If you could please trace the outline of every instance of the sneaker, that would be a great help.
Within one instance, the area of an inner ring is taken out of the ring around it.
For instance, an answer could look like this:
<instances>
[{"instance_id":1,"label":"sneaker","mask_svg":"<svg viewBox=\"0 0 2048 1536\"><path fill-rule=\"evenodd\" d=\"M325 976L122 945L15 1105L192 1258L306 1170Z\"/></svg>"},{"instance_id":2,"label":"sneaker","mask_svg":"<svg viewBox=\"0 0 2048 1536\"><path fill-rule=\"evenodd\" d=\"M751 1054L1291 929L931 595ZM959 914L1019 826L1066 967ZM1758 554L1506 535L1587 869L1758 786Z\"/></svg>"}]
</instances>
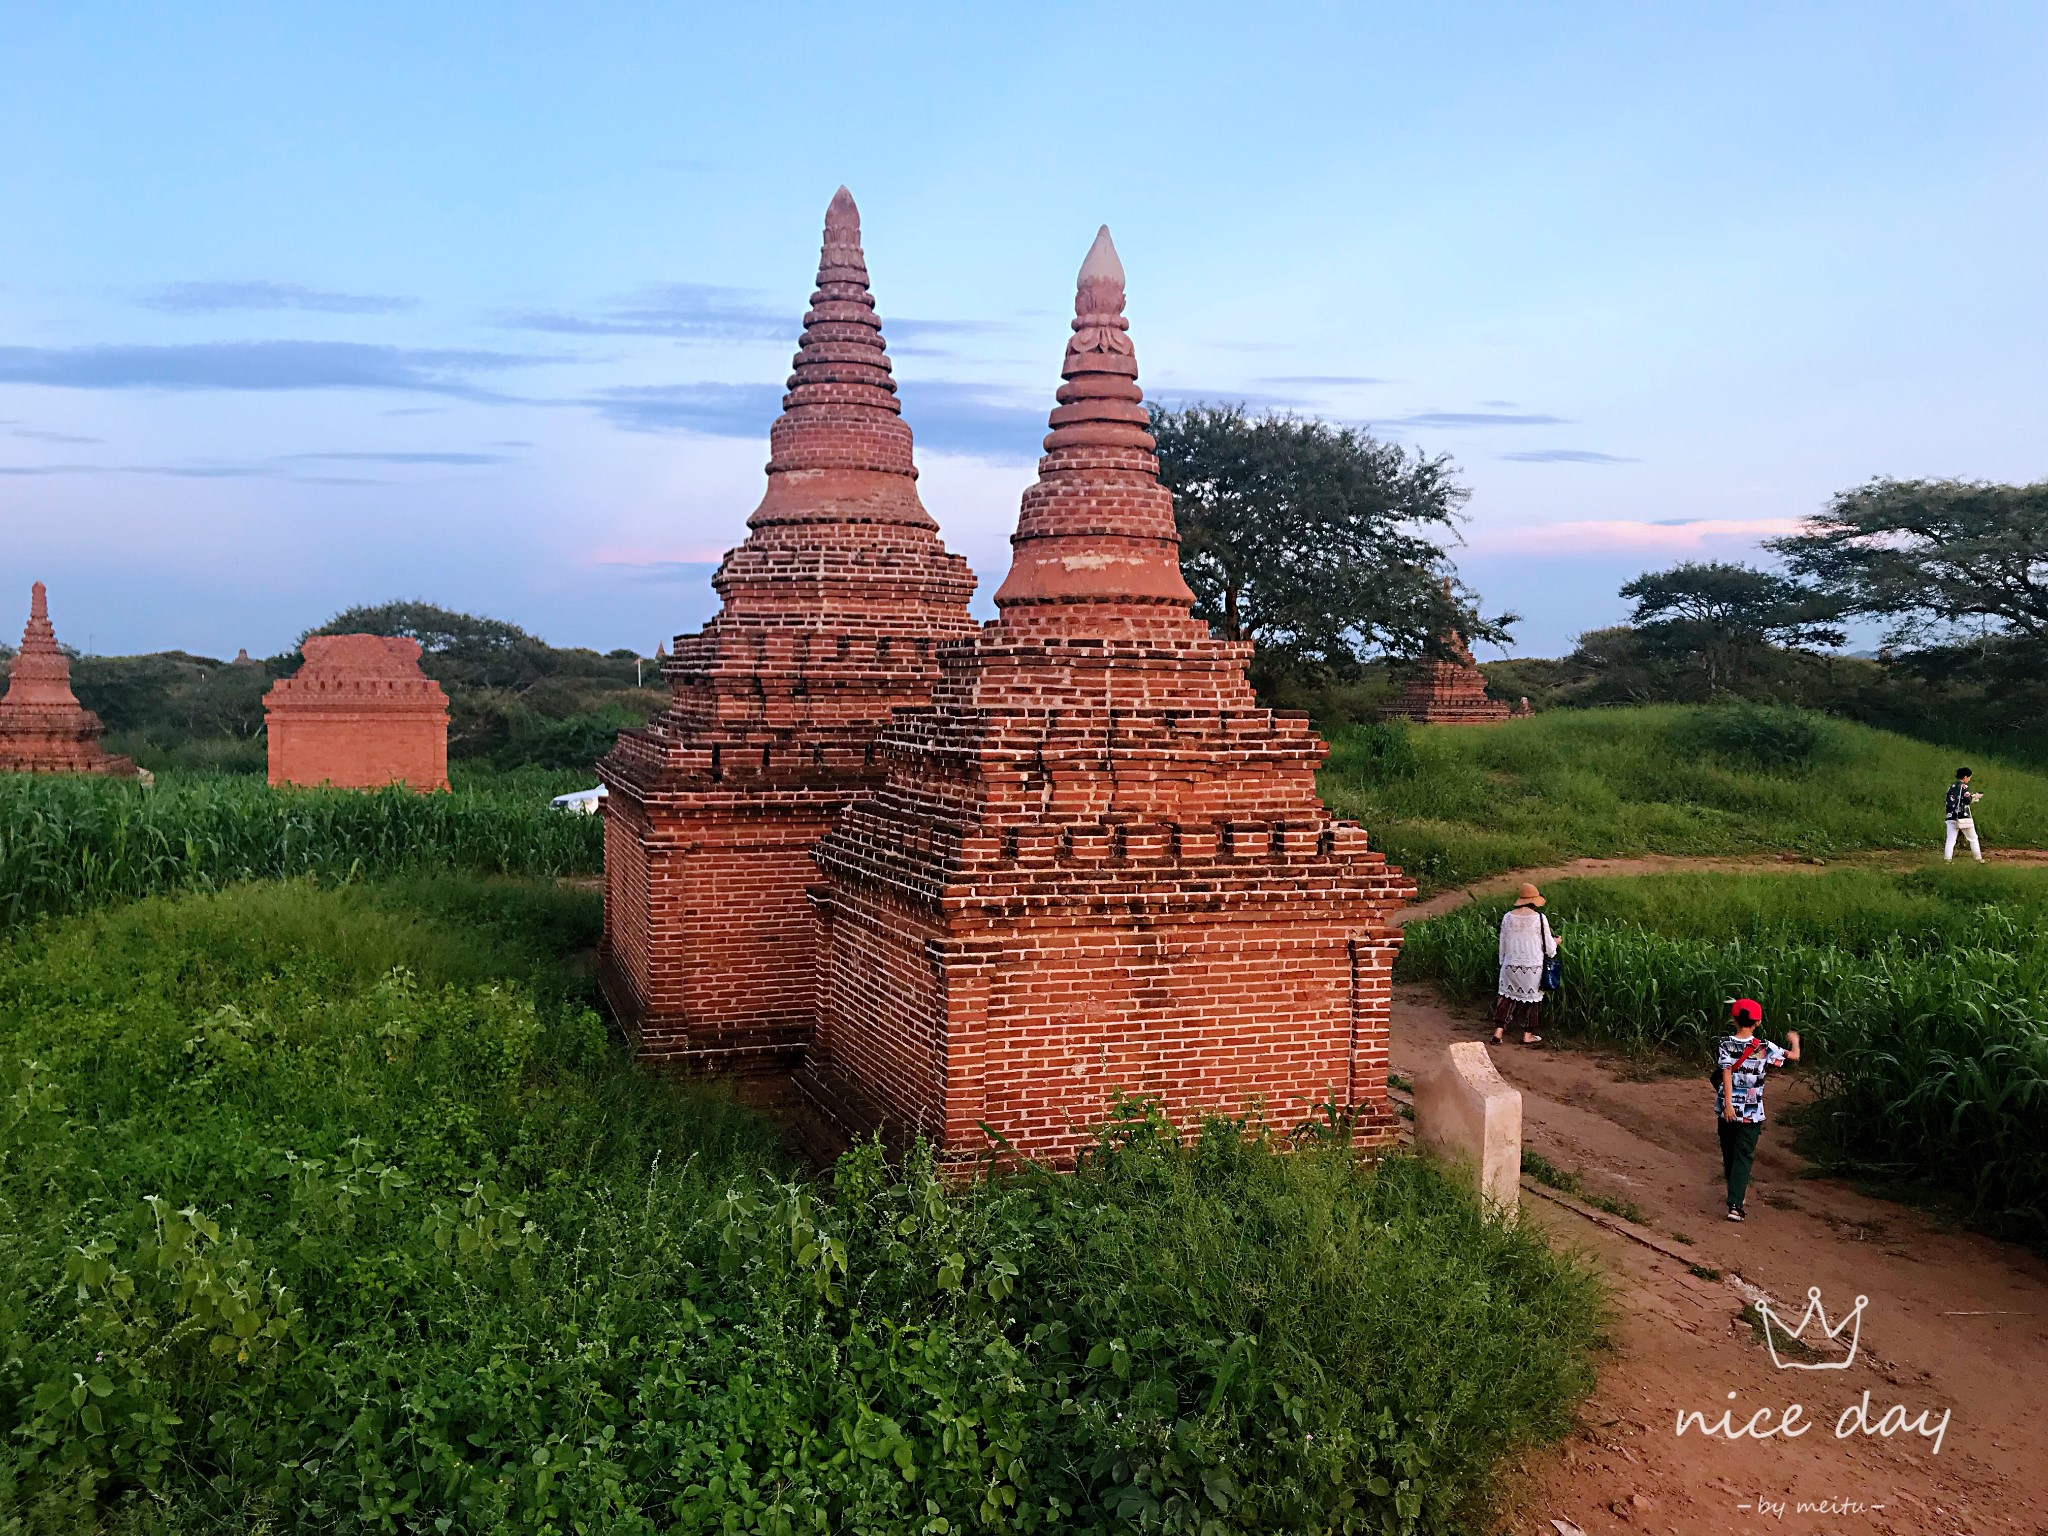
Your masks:
<instances>
[{"instance_id":1,"label":"sneaker","mask_svg":"<svg viewBox=\"0 0 2048 1536\"><path fill-rule=\"evenodd\" d=\"M1732 1206L1727 1209L1726 1219L1733 1222L1740 1222L1746 1219L1745 1213L1741 1208Z\"/></svg>"}]
</instances>

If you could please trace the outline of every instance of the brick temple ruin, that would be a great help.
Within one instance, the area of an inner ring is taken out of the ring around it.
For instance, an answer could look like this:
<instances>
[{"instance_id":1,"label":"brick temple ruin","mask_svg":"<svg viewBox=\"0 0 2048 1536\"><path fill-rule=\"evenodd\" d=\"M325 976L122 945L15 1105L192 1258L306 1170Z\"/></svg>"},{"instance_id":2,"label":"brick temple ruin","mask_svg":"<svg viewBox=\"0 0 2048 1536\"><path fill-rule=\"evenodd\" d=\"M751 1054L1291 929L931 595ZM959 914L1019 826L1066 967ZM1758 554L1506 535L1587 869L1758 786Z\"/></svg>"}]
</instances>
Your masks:
<instances>
[{"instance_id":1,"label":"brick temple ruin","mask_svg":"<svg viewBox=\"0 0 2048 1536\"><path fill-rule=\"evenodd\" d=\"M1511 711L1507 703L1487 697L1486 681L1462 635L1453 627L1439 637L1440 655L1425 658L1412 668L1399 699L1388 713L1421 724L1497 724L1527 710Z\"/></svg>"},{"instance_id":2,"label":"brick temple ruin","mask_svg":"<svg viewBox=\"0 0 2048 1536\"><path fill-rule=\"evenodd\" d=\"M1219 641L1191 614L1170 493L1160 483L1124 310L1124 274L1105 228L1080 269L1071 338L1037 480L1023 495L1011 569L995 598L1001 616L971 639L941 648L930 706L900 714L880 740L886 783L852 805L821 845L816 1039L800 1083L824 1111L851 1124L881 1119L966 1158L1000 1138L1021 1155L1070 1162L1119 1093L1154 1097L1175 1121L1254 1108L1283 1129L1333 1109L1353 1115L1362 1135L1385 1134L1390 973L1399 937L1389 918L1414 890L1353 824L1333 821L1317 796L1313 775L1326 750L1303 716L1260 709L1245 676L1250 644Z\"/></svg>"},{"instance_id":3,"label":"brick temple ruin","mask_svg":"<svg viewBox=\"0 0 2048 1536\"><path fill-rule=\"evenodd\" d=\"M86 773L128 777L138 777L137 767L129 758L107 754L101 746L102 722L97 715L82 706L71 688L69 660L59 646L48 614L46 586L39 580L32 585L30 612L19 649L9 664L8 688L0 701L0 772Z\"/></svg>"},{"instance_id":4,"label":"brick temple ruin","mask_svg":"<svg viewBox=\"0 0 2048 1536\"><path fill-rule=\"evenodd\" d=\"M975 580L964 559L947 552L917 493L910 427L904 422L870 287L854 199L841 187L826 212L819 272L780 415L771 430L766 490L743 543L728 553L713 581L723 608L699 634L679 637L663 668L672 703L644 729L626 732L599 765L605 798L605 913L600 970L604 991L640 1055L730 1071L790 1070L802 1060L814 1026L817 928L805 892L818 878L814 851L851 802L872 794L883 778L875 742L897 708L924 704L937 674L937 645L974 632L967 605Z\"/></svg>"},{"instance_id":5,"label":"brick temple ruin","mask_svg":"<svg viewBox=\"0 0 2048 1536\"><path fill-rule=\"evenodd\" d=\"M301 647L305 662L296 674L275 682L264 698L270 784L373 789L398 784L423 792L447 789L448 698L440 685L420 671L421 643L409 638L362 634L307 636Z\"/></svg>"}]
</instances>

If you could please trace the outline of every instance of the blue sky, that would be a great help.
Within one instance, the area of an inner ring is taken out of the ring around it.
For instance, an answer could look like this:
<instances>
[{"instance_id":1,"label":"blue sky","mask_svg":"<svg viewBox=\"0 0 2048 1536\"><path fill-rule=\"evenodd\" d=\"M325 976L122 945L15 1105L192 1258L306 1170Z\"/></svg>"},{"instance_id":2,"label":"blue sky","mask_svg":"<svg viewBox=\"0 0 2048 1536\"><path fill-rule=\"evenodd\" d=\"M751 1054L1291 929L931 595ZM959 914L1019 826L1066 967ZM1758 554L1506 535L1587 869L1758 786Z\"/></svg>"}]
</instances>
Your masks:
<instances>
[{"instance_id":1,"label":"blue sky","mask_svg":"<svg viewBox=\"0 0 2048 1536\"><path fill-rule=\"evenodd\" d=\"M45 578L61 636L97 650L276 651L344 605L410 595L512 619L556 642L644 650L709 616L711 563L744 533L834 187L851 187L933 514L993 592L1055 383L1074 271L1101 221L1117 236L1145 386L1157 397L1249 401L1342 419L1456 459L1472 492L1458 564L1490 606L1525 614L1516 651L1544 655L1623 613L1619 582L1681 558L1735 557L1872 474L2042 479L2048 459L2048 7L2021 5L720 7L565 5L62 7L0 2L0 627Z\"/></svg>"}]
</instances>

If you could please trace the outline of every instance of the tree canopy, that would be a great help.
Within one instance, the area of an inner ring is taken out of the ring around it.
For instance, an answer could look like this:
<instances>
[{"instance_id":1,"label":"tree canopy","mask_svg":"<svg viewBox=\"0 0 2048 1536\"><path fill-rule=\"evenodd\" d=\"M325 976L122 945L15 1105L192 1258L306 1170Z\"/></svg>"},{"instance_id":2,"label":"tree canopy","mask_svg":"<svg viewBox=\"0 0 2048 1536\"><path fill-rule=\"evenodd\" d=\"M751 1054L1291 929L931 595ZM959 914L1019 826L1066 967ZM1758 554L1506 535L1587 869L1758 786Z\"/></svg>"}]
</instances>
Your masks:
<instances>
[{"instance_id":1,"label":"tree canopy","mask_svg":"<svg viewBox=\"0 0 2048 1536\"><path fill-rule=\"evenodd\" d=\"M1242 407L1197 404L1176 410L1151 408L1163 482L1172 490L1181 540L1183 573L1195 595L1195 611L1225 639L1251 639L1264 669L1348 673L1373 653L1399 657L1421 654L1452 626L1471 639L1505 640L1515 616L1481 617L1473 595L1445 582L1450 573L1444 547L1468 492L1456 481L1451 461L1377 440L1361 430L1280 414L1249 417Z\"/></svg>"},{"instance_id":2,"label":"tree canopy","mask_svg":"<svg viewBox=\"0 0 2048 1536\"><path fill-rule=\"evenodd\" d=\"M1646 573L1621 587L1620 595L1636 602L1631 619L1645 654L1693 663L1704 672L1709 693L1740 685L1771 664L1773 648L1831 648L1844 644L1845 634L1831 622L1834 612L1824 598L1788 577L1727 562L1685 562L1664 571Z\"/></svg>"},{"instance_id":3,"label":"tree canopy","mask_svg":"<svg viewBox=\"0 0 2048 1536\"><path fill-rule=\"evenodd\" d=\"M510 622L452 611L415 599L348 608L308 634L362 633L413 638L421 644L427 671L441 681L473 688L521 689L556 671L552 650L545 642Z\"/></svg>"},{"instance_id":4,"label":"tree canopy","mask_svg":"<svg viewBox=\"0 0 2048 1536\"><path fill-rule=\"evenodd\" d=\"M1904 644L1954 642L1977 629L2034 649L2048 645L2048 481L2021 486L1962 481L1877 479L1839 494L1799 534L1773 541L1770 547L1835 603L1841 612L1891 620L1893 640Z\"/></svg>"}]
</instances>

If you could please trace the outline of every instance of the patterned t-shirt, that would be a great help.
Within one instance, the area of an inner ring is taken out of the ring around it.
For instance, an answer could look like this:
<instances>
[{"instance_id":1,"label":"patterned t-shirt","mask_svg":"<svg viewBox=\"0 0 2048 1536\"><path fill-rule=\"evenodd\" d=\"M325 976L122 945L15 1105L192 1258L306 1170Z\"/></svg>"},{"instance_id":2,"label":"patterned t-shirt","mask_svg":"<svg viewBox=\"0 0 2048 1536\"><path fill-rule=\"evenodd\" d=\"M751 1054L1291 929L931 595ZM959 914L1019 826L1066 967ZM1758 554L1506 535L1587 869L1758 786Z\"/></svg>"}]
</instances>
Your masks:
<instances>
[{"instance_id":1,"label":"patterned t-shirt","mask_svg":"<svg viewBox=\"0 0 2048 1536\"><path fill-rule=\"evenodd\" d=\"M1763 1092L1766 1068L1786 1065L1787 1057L1783 1048L1760 1037L1744 1038L1731 1035L1720 1040L1717 1055L1717 1069L1724 1074L1748 1051L1747 1059L1733 1074L1733 1097L1737 1121L1761 1124L1765 1119ZM1719 1118L1726 1105L1718 1081L1715 1088L1715 1115Z\"/></svg>"},{"instance_id":2,"label":"patterned t-shirt","mask_svg":"<svg viewBox=\"0 0 2048 1536\"><path fill-rule=\"evenodd\" d=\"M1957 780L1950 785L1945 802L1945 819L1954 820L1973 819L1973 792L1968 781Z\"/></svg>"}]
</instances>

